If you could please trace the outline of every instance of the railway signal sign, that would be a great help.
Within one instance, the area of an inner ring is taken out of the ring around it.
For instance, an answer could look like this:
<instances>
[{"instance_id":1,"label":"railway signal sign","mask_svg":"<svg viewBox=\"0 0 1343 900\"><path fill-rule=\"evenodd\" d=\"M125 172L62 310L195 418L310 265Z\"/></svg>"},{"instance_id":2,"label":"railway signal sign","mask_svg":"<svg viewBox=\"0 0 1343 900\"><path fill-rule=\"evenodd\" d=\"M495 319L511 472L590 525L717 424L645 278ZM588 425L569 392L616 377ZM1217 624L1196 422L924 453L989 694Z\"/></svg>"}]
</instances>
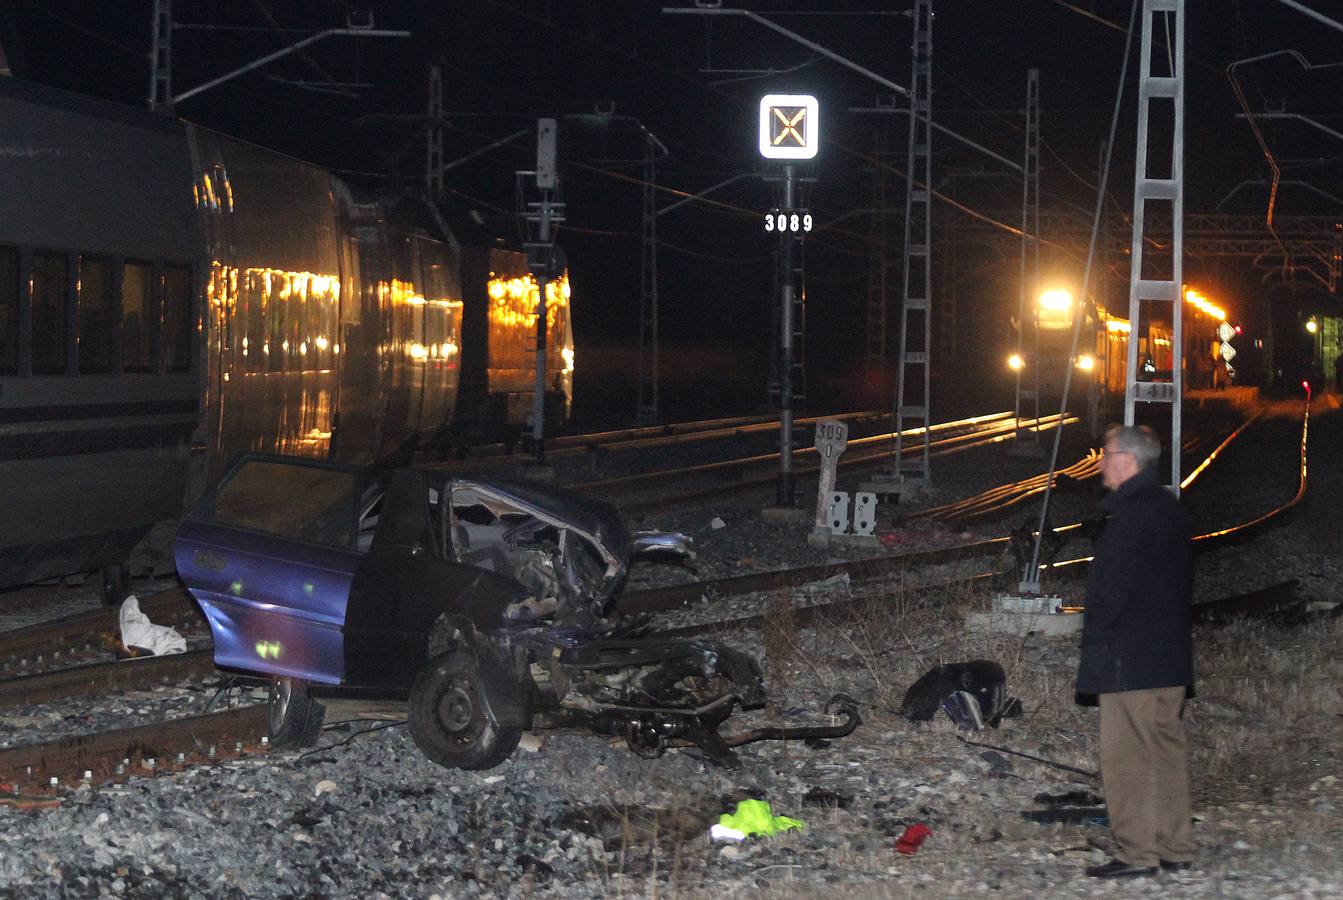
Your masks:
<instances>
[{"instance_id":1,"label":"railway signal sign","mask_svg":"<svg viewBox=\"0 0 1343 900\"><path fill-rule=\"evenodd\" d=\"M1218 328L1218 336L1223 343L1231 341L1236 336L1236 329L1227 322L1222 322Z\"/></svg>"},{"instance_id":2,"label":"railway signal sign","mask_svg":"<svg viewBox=\"0 0 1343 900\"><path fill-rule=\"evenodd\" d=\"M770 233L808 233L812 231L814 222L813 218L809 211L800 209L789 211L785 211L775 208L765 214L765 232Z\"/></svg>"},{"instance_id":3,"label":"railway signal sign","mask_svg":"<svg viewBox=\"0 0 1343 900\"><path fill-rule=\"evenodd\" d=\"M813 159L817 154L819 143L819 130L818 101L814 96L772 94L761 97L759 117L759 149L762 156L768 159L793 160Z\"/></svg>"},{"instance_id":4,"label":"railway signal sign","mask_svg":"<svg viewBox=\"0 0 1343 900\"><path fill-rule=\"evenodd\" d=\"M817 423L814 444L821 462L821 472L818 485L817 504L814 532L827 535L834 532L830 519L830 515L839 458L846 450L848 441L848 424L842 420L828 419ZM844 500L847 506L847 493Z\"/></svg>"}]
</instances>

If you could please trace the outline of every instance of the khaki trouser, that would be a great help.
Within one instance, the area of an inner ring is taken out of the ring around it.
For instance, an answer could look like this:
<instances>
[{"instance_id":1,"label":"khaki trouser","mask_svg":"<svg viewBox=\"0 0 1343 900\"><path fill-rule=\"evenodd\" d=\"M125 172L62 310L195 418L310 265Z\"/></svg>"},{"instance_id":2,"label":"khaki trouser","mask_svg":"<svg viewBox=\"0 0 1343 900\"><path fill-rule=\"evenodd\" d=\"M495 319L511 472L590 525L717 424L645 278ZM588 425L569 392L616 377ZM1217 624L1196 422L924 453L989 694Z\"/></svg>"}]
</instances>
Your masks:
<instances>
[{"instance_id":1,"label":"khaki trouser","mask_svg":"<svg viewBox=\"0 0 1343 900\"><path fill-rule=\"evenodd\" d=\"M1187 741L1182 719L1185 690L1184 686L1101 694L1101 774L1112 833L1118 846L1116 857L1127 864L1156 867L1162 859L1171 862L1191 861L1194 853L1189 785Z\"/></svg>"}]
</instances>

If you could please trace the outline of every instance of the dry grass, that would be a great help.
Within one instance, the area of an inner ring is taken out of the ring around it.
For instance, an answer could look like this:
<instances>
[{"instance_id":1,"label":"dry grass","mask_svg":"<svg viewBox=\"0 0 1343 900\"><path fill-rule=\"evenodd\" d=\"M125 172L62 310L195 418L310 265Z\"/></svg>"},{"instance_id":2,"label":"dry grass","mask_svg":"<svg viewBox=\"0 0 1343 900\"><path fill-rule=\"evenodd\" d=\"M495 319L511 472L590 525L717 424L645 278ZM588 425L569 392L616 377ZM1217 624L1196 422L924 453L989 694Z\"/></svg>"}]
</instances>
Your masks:
<instances>
[{"instance_id":1,"label":"dry grass","mask_svg":"<svg viewBox=\"0 0 1343 900\"><path fill-rule=\"evenodd\" d=\"M771 839L769 853L745 851L735 864L716 864L719 848L706 846L702 831L714 816L702 806L688 818L699 825L675 836L661 826L653 840L618 841L593 857L593 876L603 896L718 897L745 889L751 896L785 897L816 890L818 867L847 879L831 887L868 897L907 896L930 865L967 892L990 872L985 890L1033 885L1034 872L1065 872L1112 850L1105 829L1046 828L1022 822L1015 811L1028 807L1034 792L1100 786L1069 772L1014 756L1011 778L997 783L982 775L981 749L961 744L951 722L940 715L927 726L913 726L895 717L909 684L937 664L983 658L1003 664L1010 694L1022 700L1026 715L972 738L1085 770L1096 770L1098 715L1073 703L1078 640L967 631L966 616L989 607L990 589L894 583L826 598L856 601L848 608L812 618L786 593L769 604L771 624L756 637L763 646L776 706L814 708L829 695L844 691L859 700L867 723L860 738L834 742L833 762L933 786L863 793L850 810L802 806L797 795L778 795L776 810L805 818L811 835L845 835L837 842L789 834ZM1342 804L1343 786L1332 780L1343 744L1343 659L1335 658L1340 622L1327 620L1289 627L1249 621L1196 631L1198 698L1188 709L1199 839L1207 846L1230 846L1241 839L1282 859L1305 846L1337 845L1338 821L1321 800ZM925 855L902 858L891 852L892 828L926 818L936 834ZM819 757L783 746L767 765L780 772ZM726 771L701 786L712 797L727 798L738 782ZM959 788L946 781L951 773L969 774Z\"/></svg>"}]
</instances>

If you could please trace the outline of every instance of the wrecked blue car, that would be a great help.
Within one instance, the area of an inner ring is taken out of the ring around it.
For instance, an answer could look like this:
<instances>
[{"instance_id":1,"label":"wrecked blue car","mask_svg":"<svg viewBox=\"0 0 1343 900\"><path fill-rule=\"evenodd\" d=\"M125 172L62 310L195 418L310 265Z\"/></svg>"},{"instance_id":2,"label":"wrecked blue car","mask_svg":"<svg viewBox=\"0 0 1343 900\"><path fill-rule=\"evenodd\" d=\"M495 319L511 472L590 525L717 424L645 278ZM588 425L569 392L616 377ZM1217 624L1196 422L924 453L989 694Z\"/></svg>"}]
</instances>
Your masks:
<instances>
[{"instance_id":1,"label":"wrecked blue car","mask_svg":"<svg viewBox=\"0 0 1343 900\"><path fill-rule=\"evenodd\" d=\"M730 738L717 731L733 710L763 707L766 695L757 661L712 640L657 639L643 621L620 616L615 607L633 557L652 552L692 557L689 539L679 534L630 534L614 506L559 487L423 470L351 466L253 453L242 458L181 525L174 545L178 572L210 621L217 667L270 680L269 737L276 746L313 744L323 723L323 698L355 697L403 701L411 733L424 754L442 766L487 769L509 758L525 729L576 727L624 737L634 751L654 758L670 747L694 747L720 765L735 762L732 747L756 739L847 735L858 719L847 707L843 725L826 728L763 729Z\"/></svg>"}]
</instances>

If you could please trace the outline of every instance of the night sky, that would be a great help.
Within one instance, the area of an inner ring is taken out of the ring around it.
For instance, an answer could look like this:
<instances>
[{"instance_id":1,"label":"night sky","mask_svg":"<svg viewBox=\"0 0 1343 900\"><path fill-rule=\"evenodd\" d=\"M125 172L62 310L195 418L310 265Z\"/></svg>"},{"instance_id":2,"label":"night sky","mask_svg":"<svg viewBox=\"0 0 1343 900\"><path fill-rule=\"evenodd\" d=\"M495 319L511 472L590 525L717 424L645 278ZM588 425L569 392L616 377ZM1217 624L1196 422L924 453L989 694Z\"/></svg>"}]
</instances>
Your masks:
<instances>
[{"instance_id":1,"label":"night sky","mask_svg":"<svg viewBox=\"0 0 1343 900\"><path fill-rule=\"evenodd\" d=\"M572 119L613 101L616 115L636 118L670 150L657 166L661 206L735 176L748 175L711 196L722 206L687 205L659 219L664 382L668 393L704 391L704 378L738 370L739 393L762 399L774 244L762 231L760 213L777 203L755 146L755 104L764 92L806 92L818 96L827 137L802 197L822 228L807 241L808 367L818 399L857 377L872 238L870 217L852 211L872 207L878 128L890 129L880 161L890 174L888 241L894 302L898 302L905 157L905 118L857 114L890 91L746 20L662 14L663 1L615 0L342 3L331 0L176 0L175 21L237 28L174 32L174 89L179 92L371 6L377 28L411 30L412 39L334 37L178 106L187 119L333 169L359 186L399 191L420 184L428 63L444 66L445 160L454 161L545 116L560 118L563 191L569 218L559 237L571 261L580 357L579 388L623 399L619 370L638 334L641 133L631 122ZM1021 160L1026 68L1041 69L1043 206L1093 208L1100 144L1108 129L1131 4L1125 0L934 0L934 119L1013 160ZM1235 61L1288 49L1315 66L1343 61L1343 35L1274 0L1189 0L1186 211L1265 213L1264 180L1270 164L1240 112L1227 67ZM149 83L150 2L15 0L1 5L0 36L15 75L132 105L144 105ZM933 302L957 281L961 373L998 378L1016 304L1018 240L949 209L938 209ZM904 86L910 79L908 3L808 2L739 3ZM464 244L519 236L515 170L532 166L530 136L454 168L447 174L449 216ZM1281 262L1190 257L1184 275L1251 327L1258 327L1266 297L1288 318L1300 311L1331 313L1338 302L1305 273L1284 279ZM1343 213L1343 139L1300 121L1260 123L1264 139L1284 181L1277 200L1279 214ZM1301 114L1342 133L1343 66L1306 69L1291 57L1238 65L1236 74L1249 107ZM1020 226L1020 176L940 136L935 139L934 181L968 207ZM1114 222L1131 213L1136 39L1107 206ZM1070 250L1048 250L1043 266L1050 276L1079 283L1086 234L1044 234ZM1112 258L1108 290L1116 298L1126 295L1127 261ZM1343 19L1332 3L1312 0L1315 10ZM667 6L693 7L693 0L663 0Z\"/></svg>"}]
</instances>

